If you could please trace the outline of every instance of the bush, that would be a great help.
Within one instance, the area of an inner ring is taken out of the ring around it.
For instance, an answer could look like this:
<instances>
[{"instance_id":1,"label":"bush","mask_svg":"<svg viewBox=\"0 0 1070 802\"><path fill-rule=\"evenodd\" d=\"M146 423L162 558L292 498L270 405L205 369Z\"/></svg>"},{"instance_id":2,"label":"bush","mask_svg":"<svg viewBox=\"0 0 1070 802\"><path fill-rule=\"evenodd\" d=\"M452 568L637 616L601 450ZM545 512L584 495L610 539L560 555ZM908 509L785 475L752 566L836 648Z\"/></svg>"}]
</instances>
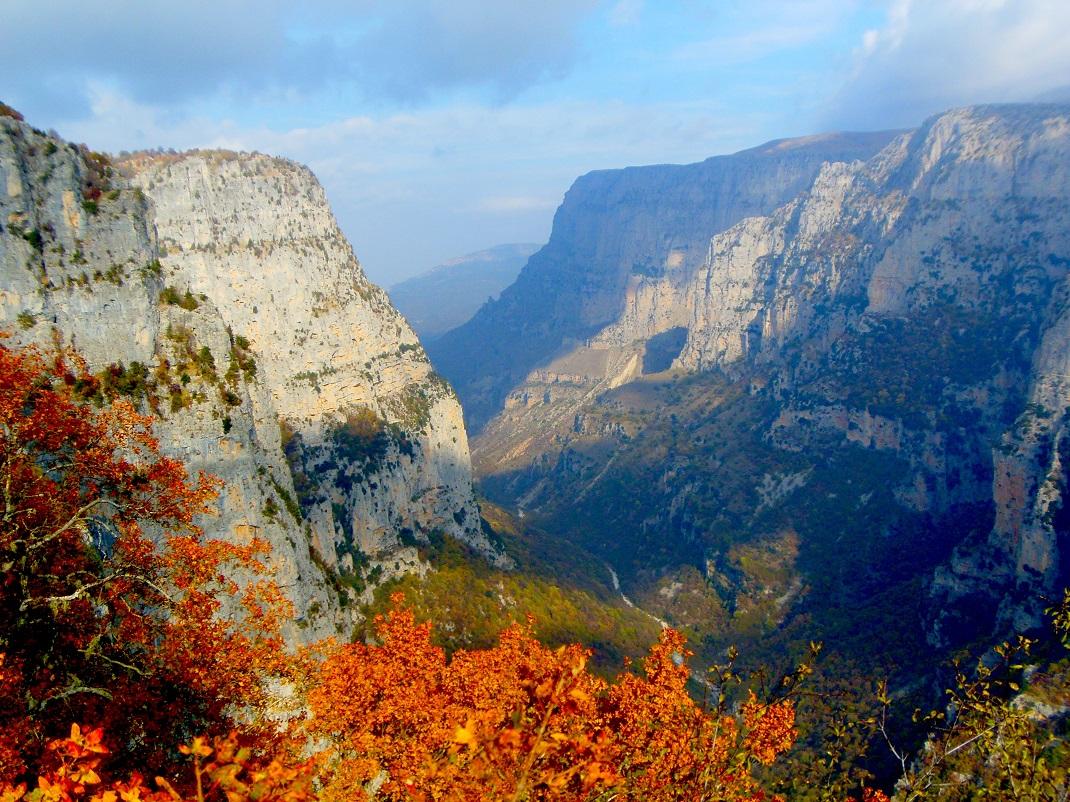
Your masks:
<instances>
[{"instance_id":1,"label":"bush","mask_svg":"<svg viewBox=\"0 0 1070 802\"><path fill-rule=\"evenodd\" d=\"M36 251L43 252L43 239L41 233L37 229L33 229L22 233L22 238L29 243Z\"/></svg>"},{"instance_id":2,"label":"bush","mask_svg":"<svg viewBox=\"0 0 1070 802\"><path fill-rule=\"evenodd\" d=\"M0 101L0 117L8 117L16 120L20 122L24 121L24 116L19 112L4 102Z\"/></svg>"},{"instance_id":3,"label":"bush","mask_svg":"<svg viewBox=\"0 0 1070 802\"><path fill-rule=\"evenodd\" d=\"M199 307L199 303L188 288L184 294L180 294L176 289L170 286L166 286L161 292L159 298L162 304L177 306L191 312Z\"/></svg>"}]
</instances>

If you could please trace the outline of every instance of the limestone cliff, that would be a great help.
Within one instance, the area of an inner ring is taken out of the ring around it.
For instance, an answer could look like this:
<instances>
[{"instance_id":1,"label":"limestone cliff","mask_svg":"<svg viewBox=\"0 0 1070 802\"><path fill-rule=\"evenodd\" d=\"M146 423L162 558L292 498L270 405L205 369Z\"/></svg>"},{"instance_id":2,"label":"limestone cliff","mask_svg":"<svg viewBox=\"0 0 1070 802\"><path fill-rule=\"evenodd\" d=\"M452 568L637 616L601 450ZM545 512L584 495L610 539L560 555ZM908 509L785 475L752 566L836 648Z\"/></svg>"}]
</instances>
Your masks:
<instances>
[{"instance_id":1,"label":"limestone cliff","mask_svg":"<svg viewBox=\"0 0 1070 802\"><path fill-rule=\"evenodd\" d=\"M592 172L576 180L557 212L549 243L531 257L515 283L477 313L472 320L428 345L433 361L459 391L469 424L478 429L500 410L507 395L532 371L566 355L620 317L637 285L650 278L666 277L670 283L703 263L711 236L747 217L769 213L807 188L825 161L869 158L892 138L892 133L836 134L774 141L753 149L691 165L664 165ZM620 366L611 356L606 367L613 376ZM562 374L578 373L565 364ZM596 380L601 377L601 363L595 368Z\"/></svg>"},{"instance_id":2,"label":"limestone cliff","mask_svg":"<svg viewBox=\"0 0 1070 802\"><path fill-rule=\"evenodd\" d=\"M813 173L807 188L774 209L710 232L704 257L617 283L618 310L571 348L525 375L476 443L476 458L489 490L569 528L634 568L621 576L637 595L671 616L675 565L695 564L741 627L785 623L794 611L855 633L839 611L854 605L853 621L894 597L914 608L921 583L933 597L922 611L934 642L962 641L989 634L993 622L1026 626L1036 622L1042 597L1069 581L1067 446L1066 300L1070 292L1070 109L1064 106L994 106L950 111L893 140L869 159L828 162ZM589 505L601 509L601 521L576 508Z\"/></svg>"},{"instance_id":3,"label":"limestone cliff","mask_svg":"<svg viewBox=\"0 0 1070 802\"><path fill-rule=\"evenodd\" d=\"M50 347L60 342L76 346L109 393L127 395L154 412L164 450L225 480L217 515L203 522L211 533L240 540L257 534L271 542L277 577L297 606L297 636L331 633L352 618L343 608L376 582L399 571L419 569L415 544L437 528L494 554L481 532L471 489L468 447L459 405L448 385L433 373L418 341L382 291L368 282L332 217L321 188L307 168L261 155L212 152L132 157L121 166L8 118L0 118L0 325L14 331L15 340Z\"/></svg>"}]
</instances>

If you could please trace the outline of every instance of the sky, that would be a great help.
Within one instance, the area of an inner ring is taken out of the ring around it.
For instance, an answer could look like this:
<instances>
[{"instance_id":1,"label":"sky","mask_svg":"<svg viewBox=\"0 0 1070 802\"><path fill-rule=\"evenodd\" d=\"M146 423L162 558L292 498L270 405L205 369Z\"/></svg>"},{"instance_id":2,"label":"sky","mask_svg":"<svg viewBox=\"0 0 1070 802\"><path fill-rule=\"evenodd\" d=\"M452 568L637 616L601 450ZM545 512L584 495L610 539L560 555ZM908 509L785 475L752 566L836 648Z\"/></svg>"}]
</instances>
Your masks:
<instances>
[{"instance_id":1,"label":"sky","mask_svg":"<svg viewBox=\"0 0 1070 802\"><path fill-rule=\"evenodd\" d=\"M826 131L913 127L940 110L970 103L1070 98L1069 2L1063 0L355 0L2 0L0 35L0 98L22 112L30 123L101 151L209 147L262 151L309 164L324 186L340 224L372 280L387 286L454 257L503 242L546 242L555 210L574 178L591 170L639 164L693 162L777 138Z\"/></svg>"}]
</instances>

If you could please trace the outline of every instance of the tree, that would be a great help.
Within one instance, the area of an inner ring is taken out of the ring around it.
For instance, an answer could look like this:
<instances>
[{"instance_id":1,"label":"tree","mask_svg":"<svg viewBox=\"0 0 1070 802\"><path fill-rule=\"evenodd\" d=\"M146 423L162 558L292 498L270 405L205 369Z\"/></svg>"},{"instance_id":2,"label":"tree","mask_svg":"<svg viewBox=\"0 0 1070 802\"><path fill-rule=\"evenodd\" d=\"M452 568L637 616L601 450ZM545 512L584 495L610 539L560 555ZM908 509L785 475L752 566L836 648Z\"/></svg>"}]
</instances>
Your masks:
<instances>
[{"instance_id":1,"label":"tree","mask_svg":"<svg viewBox=\"0 0 1070 802\"><path fill-rule=\"evenodd\" d=\"M219 482L202 474L191 482L181 461L161 455L150 421L122 399L98 409L83 400L94 391L95 380L75 356L65 352L49 360L33 349L17 351L0 344L0 713L0 783L15 783L49 765L56 755L46 745L66 735L75 721L103 729L112 772L178 773L174 744L191 735L229 730L235 704L251 710L265 701L265 679L293 672L278 634L277 617L285 612L277 588L254 578L242 589L228 577L238 565L255 578L266 545L255 541L244 546L206 539L194 518L209 511ZM217 615L222 595L238 595L245 613L226 620Z\"/></svg>"},{"instance_id":2,"label":"tree","mask_svg":"<svg viewBox=\"0 0 1070 802\"><path fill-rule=\"evenodd\" d=\"M417 624L398 593L393 611L376 619L379 645L349 644L327 656L309 698L313 714L308 728L316 741L328 745L322 756L325 800L352 799L364 787L389 800L558 800L565 802L606 798L645 800L756 800L765 798L751 771L777 758L794 740L794 706L786 697L763 701L751 694L737 711L696 703L687 692L686 648L680 634L667 629L644 662L644 676L628 672L613 685L586 672L588 651L576 645L550 650L533 639L530 625L506 628L494 649L456 652L450 659L430 641L430 624Z\"/></svg>"}]
</instances>

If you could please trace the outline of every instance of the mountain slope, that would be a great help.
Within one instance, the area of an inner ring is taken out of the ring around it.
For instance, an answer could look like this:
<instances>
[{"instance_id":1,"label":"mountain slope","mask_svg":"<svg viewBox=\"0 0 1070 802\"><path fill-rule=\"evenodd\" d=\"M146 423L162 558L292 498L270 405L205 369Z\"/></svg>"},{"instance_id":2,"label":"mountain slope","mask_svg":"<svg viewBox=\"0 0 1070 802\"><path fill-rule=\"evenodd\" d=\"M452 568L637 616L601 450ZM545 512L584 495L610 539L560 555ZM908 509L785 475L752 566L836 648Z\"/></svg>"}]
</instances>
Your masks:
<instances>
[{"instance_id":1,"label":"mountain slope","mask_svg":"<svg viewBox=\"0 0 1070 802\"><path fill-rule=\"evenodd\" d=\"M351 604L371 583L419 567L415 543L443 530L499 559L482 532L472 492L467 442L456 397L433 372L414 335L380 289L368 282L334 221L319 185L305 167L265 156L216 152L138 156L123 164L124 176L104 157L65 143L6 116L0 120L0 324L12 330L15 343L76 346L100 378L104 395L124 395L155 413L163 450L224 479L217 516L203 521L209 533L240 542L256 535L269 540L278 580L296 605L297 621L292 637L318 636L352 624Z\"/></svg>"},{"instance_id":2,"label":"mountain slope","mask_svg":"<svg viewBox=\"0 0 1070 802\"><path fill-rule=\"evenodd\" d=\"M496 299L502 291L512 283L527 260L540 246L531 244L505 244L450 260L424 273L394 285L388 289L391 300L423 341L428 342L469 320L485 302Z\"/></svg>"},{"instance_id":3,"label":"mountain slope","mask_svg":"<svg viewBox=\"0 0 1070 802\"><path fill-rule=\"evenodd\" d=\"M895 628L891 660L911 661L931 643L944 647L990 637L993 628L1034 626L1047 596L1069 581L1065 428L1070 402L1066 389L1066 301L1070 294L1070 110L1065 106L996 106L950 111L892 142L867 162L825 164L807 191L769 214L748 218L712 238L702 263L637 279L624 292L623 311L554 364L529 373L475 443L485 491L532 514L539 523L611 559L632 598L718 643L778 631L776 638L823 638L855 657L878 658L866 644L874 628Z\"/></svg>"}]
</instances>

